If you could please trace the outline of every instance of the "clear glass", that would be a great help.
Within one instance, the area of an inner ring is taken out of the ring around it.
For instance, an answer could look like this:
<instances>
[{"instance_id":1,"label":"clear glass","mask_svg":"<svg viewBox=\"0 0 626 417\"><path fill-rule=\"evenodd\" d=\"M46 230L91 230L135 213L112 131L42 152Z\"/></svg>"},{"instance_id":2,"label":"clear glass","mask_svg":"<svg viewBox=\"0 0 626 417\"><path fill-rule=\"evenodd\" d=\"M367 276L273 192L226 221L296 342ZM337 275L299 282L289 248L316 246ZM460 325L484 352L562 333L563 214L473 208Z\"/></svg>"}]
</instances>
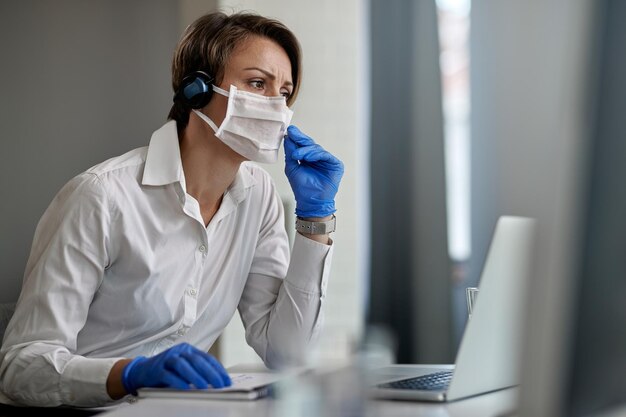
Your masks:
<instances>
[{"instance_id":1,"label":"clear glass","mask_svg":"<svg viewBox=\"0 0 626 417\"><path fill-rule=\"evenodd\" d=\"M472 314L476 301L478 295L479 289L475 287L469 287L467 288L466 289L467 307L468 313L468 318L471 318Z\"/></svg>"}]
</instances>

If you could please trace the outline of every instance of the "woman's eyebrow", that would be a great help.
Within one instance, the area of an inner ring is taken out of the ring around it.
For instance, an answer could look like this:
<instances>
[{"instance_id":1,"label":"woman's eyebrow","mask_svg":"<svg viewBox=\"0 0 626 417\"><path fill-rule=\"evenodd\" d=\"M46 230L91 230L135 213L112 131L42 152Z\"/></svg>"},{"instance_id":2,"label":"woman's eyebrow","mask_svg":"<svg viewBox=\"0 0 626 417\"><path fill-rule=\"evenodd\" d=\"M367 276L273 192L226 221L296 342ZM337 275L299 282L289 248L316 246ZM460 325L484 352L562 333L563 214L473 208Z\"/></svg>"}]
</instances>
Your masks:
<instances>
[{"instance_id":1,"label":"woman's eyebrow","mask_svg":"<svg viewBox=\"0 0 626 417\"><path fill-rule=\"evenodd\" d=\"M276 80L276 76L270 72L261 68L257 67L247 67L249 68L244 68L244 70L256 70L263 73L264 74L269 78L272 80ZM289 81L286 81L284 85L293 86L293 83Z\"/></svg>"}]
</instances>

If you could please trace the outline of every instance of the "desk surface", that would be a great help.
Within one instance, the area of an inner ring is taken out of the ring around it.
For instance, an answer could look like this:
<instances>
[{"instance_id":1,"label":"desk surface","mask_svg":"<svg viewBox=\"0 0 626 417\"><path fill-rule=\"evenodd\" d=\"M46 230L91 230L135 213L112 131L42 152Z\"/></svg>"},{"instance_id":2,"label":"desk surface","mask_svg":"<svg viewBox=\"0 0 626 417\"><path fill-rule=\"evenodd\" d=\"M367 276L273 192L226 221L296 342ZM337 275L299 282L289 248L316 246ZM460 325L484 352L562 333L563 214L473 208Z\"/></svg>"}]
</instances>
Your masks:
<instances>
[{"instance_id":1,"label":"desk surface","mask_svg":"<svg viewBox=\"0 0 626 417\"><path fill-rule=\"evenodd\" d=\"M224 417L287 417L281 400L267 399L252 401L195 400L144 398L133 404L121 405L115 409L98 415L98 417L163 417L168 416L205 417L209 415ZM517 388L511 388L458 401L447 403L435 403L379 400L366 400L364 417L413 417L417 416L436 417L496 417L513 416L512 412L516 400ZM306 415L317 415L314 413L306 413ZM295 414L288 417L299 417Z\"/></svg>"},{"instance_id":2,"label":"desk surface","mask_svg":"<svg viewBox=\"0 0 626 417\"><path fill-rule=\"evenodd\" d=\"M517 402L518 388L511 388L448 403L435 403L410 401L373 400L369 399L359 404L363 406L354 413L354 403L345 402L349 409L340 404L341 410L332 410L316 409L320 403L329 402L329 396L343 400L344 391L339 389L345 381L335 379L335 386L330 379L323 382L327 389L317 401L310 398L300 398L298 404L279 398L266 398L254 401L225 401L227 400L141 398L129 403L123 402L116 406L97 409L74 409L68 408L34 409L39 415L84 417L94 415L101 417L162 417L169 416L204 417L208 416L231 417L302 417L306 416L335 417L352 416L356 415L364 417L413 417L417 416L436 417L515 417L514 409ZM8 417L24 415L24 411L33 411L33 408L25 409L0 405L0 417ZM263 371L265 368L255 368L248 365L229 368L229 372L242 372ZM419 365L418 368L439 367L442 365Z\"/></svg>"}]
</instances>

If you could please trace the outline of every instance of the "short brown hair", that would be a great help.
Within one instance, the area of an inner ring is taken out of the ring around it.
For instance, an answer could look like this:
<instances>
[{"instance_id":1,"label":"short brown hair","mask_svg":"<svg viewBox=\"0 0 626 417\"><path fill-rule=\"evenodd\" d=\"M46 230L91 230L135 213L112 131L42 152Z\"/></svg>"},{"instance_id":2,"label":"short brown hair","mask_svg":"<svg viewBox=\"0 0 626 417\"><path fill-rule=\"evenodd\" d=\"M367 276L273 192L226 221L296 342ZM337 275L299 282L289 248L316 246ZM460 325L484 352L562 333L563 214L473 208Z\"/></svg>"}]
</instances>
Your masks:
<instances>
[{"instance_id":1,"label":"short brown hair","mask_svg":"<svg viewBox=\"0 0 626 417\"><path fill-rule=\"evenodd\" d=\"M230 15L220 12L215 12L204 15L192 23L185 31L174 53L172 65L172 85L174 92L178 91L184 77L196 71L203 71L215 77L218 83L224 75L223 71L231 53L239 43L254 35L265 37L275 42L283 48L288 55L291 65L293 88L293 92L287 100L287 105L294 102L298 91L301 77L301 52L299 43L296 37L285 25L278 21L247 12L234 13ZM179 131L185 128L188 123L190 108L183 103L177 100L173 105L168 115L168 119L177 121Z\"/></svg>"}]
</instances>

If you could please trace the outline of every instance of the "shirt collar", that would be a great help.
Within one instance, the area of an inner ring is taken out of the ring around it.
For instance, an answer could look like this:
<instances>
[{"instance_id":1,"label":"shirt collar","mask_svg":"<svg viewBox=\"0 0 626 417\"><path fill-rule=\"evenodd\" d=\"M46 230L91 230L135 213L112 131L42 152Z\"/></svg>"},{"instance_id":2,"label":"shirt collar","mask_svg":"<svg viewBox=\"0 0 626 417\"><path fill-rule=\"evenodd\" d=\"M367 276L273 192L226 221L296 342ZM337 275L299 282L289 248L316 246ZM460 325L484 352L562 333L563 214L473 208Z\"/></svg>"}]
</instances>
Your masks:
<instances>
[{"instance_id":1,"label":"shirt collar","mask_svg":"<svg viewBox=\"0 0 626 417\"><path fill-rule=\"evenodd\" d=\"M176 122L172 120L168 122L159 129L154 132L150 141L143 174L142 185L148 185L157 186L169 184L175 182L181 182L184 188L184 177L180 152Z\"/></svg>"},{"instance_id":2,"label":"shirt collar","mask_svg":"<svg viewBox=\"0 0 626 417\"><path fill-rule=\"evenodd\" d=\"M231 196L235 203L238 203L245 199L247 189L255 185L256 181L251 172L249 166L250 162L245 162L241 164L234 180L227 190L226 194Z\"/></svg>"},{"instance_id":3,"label":"shirt collar","mask_svg":"<svg viewBox=\"0 0 626 417\"><path fill-rule=\"evenodd\" d=\"M170 184L176 182L180 182L184 190L186 190L185 181L181 158L176 122L172 120L167 123L153 133L149 144L143 176L142 183L144 185L158 186ZM245 191L257 183L250 170L249 162L244 162L241 165L232 184L227 189L226 194L230 195L236 204L244 200L246 195Z\"/></svg>"}]
</instances>

